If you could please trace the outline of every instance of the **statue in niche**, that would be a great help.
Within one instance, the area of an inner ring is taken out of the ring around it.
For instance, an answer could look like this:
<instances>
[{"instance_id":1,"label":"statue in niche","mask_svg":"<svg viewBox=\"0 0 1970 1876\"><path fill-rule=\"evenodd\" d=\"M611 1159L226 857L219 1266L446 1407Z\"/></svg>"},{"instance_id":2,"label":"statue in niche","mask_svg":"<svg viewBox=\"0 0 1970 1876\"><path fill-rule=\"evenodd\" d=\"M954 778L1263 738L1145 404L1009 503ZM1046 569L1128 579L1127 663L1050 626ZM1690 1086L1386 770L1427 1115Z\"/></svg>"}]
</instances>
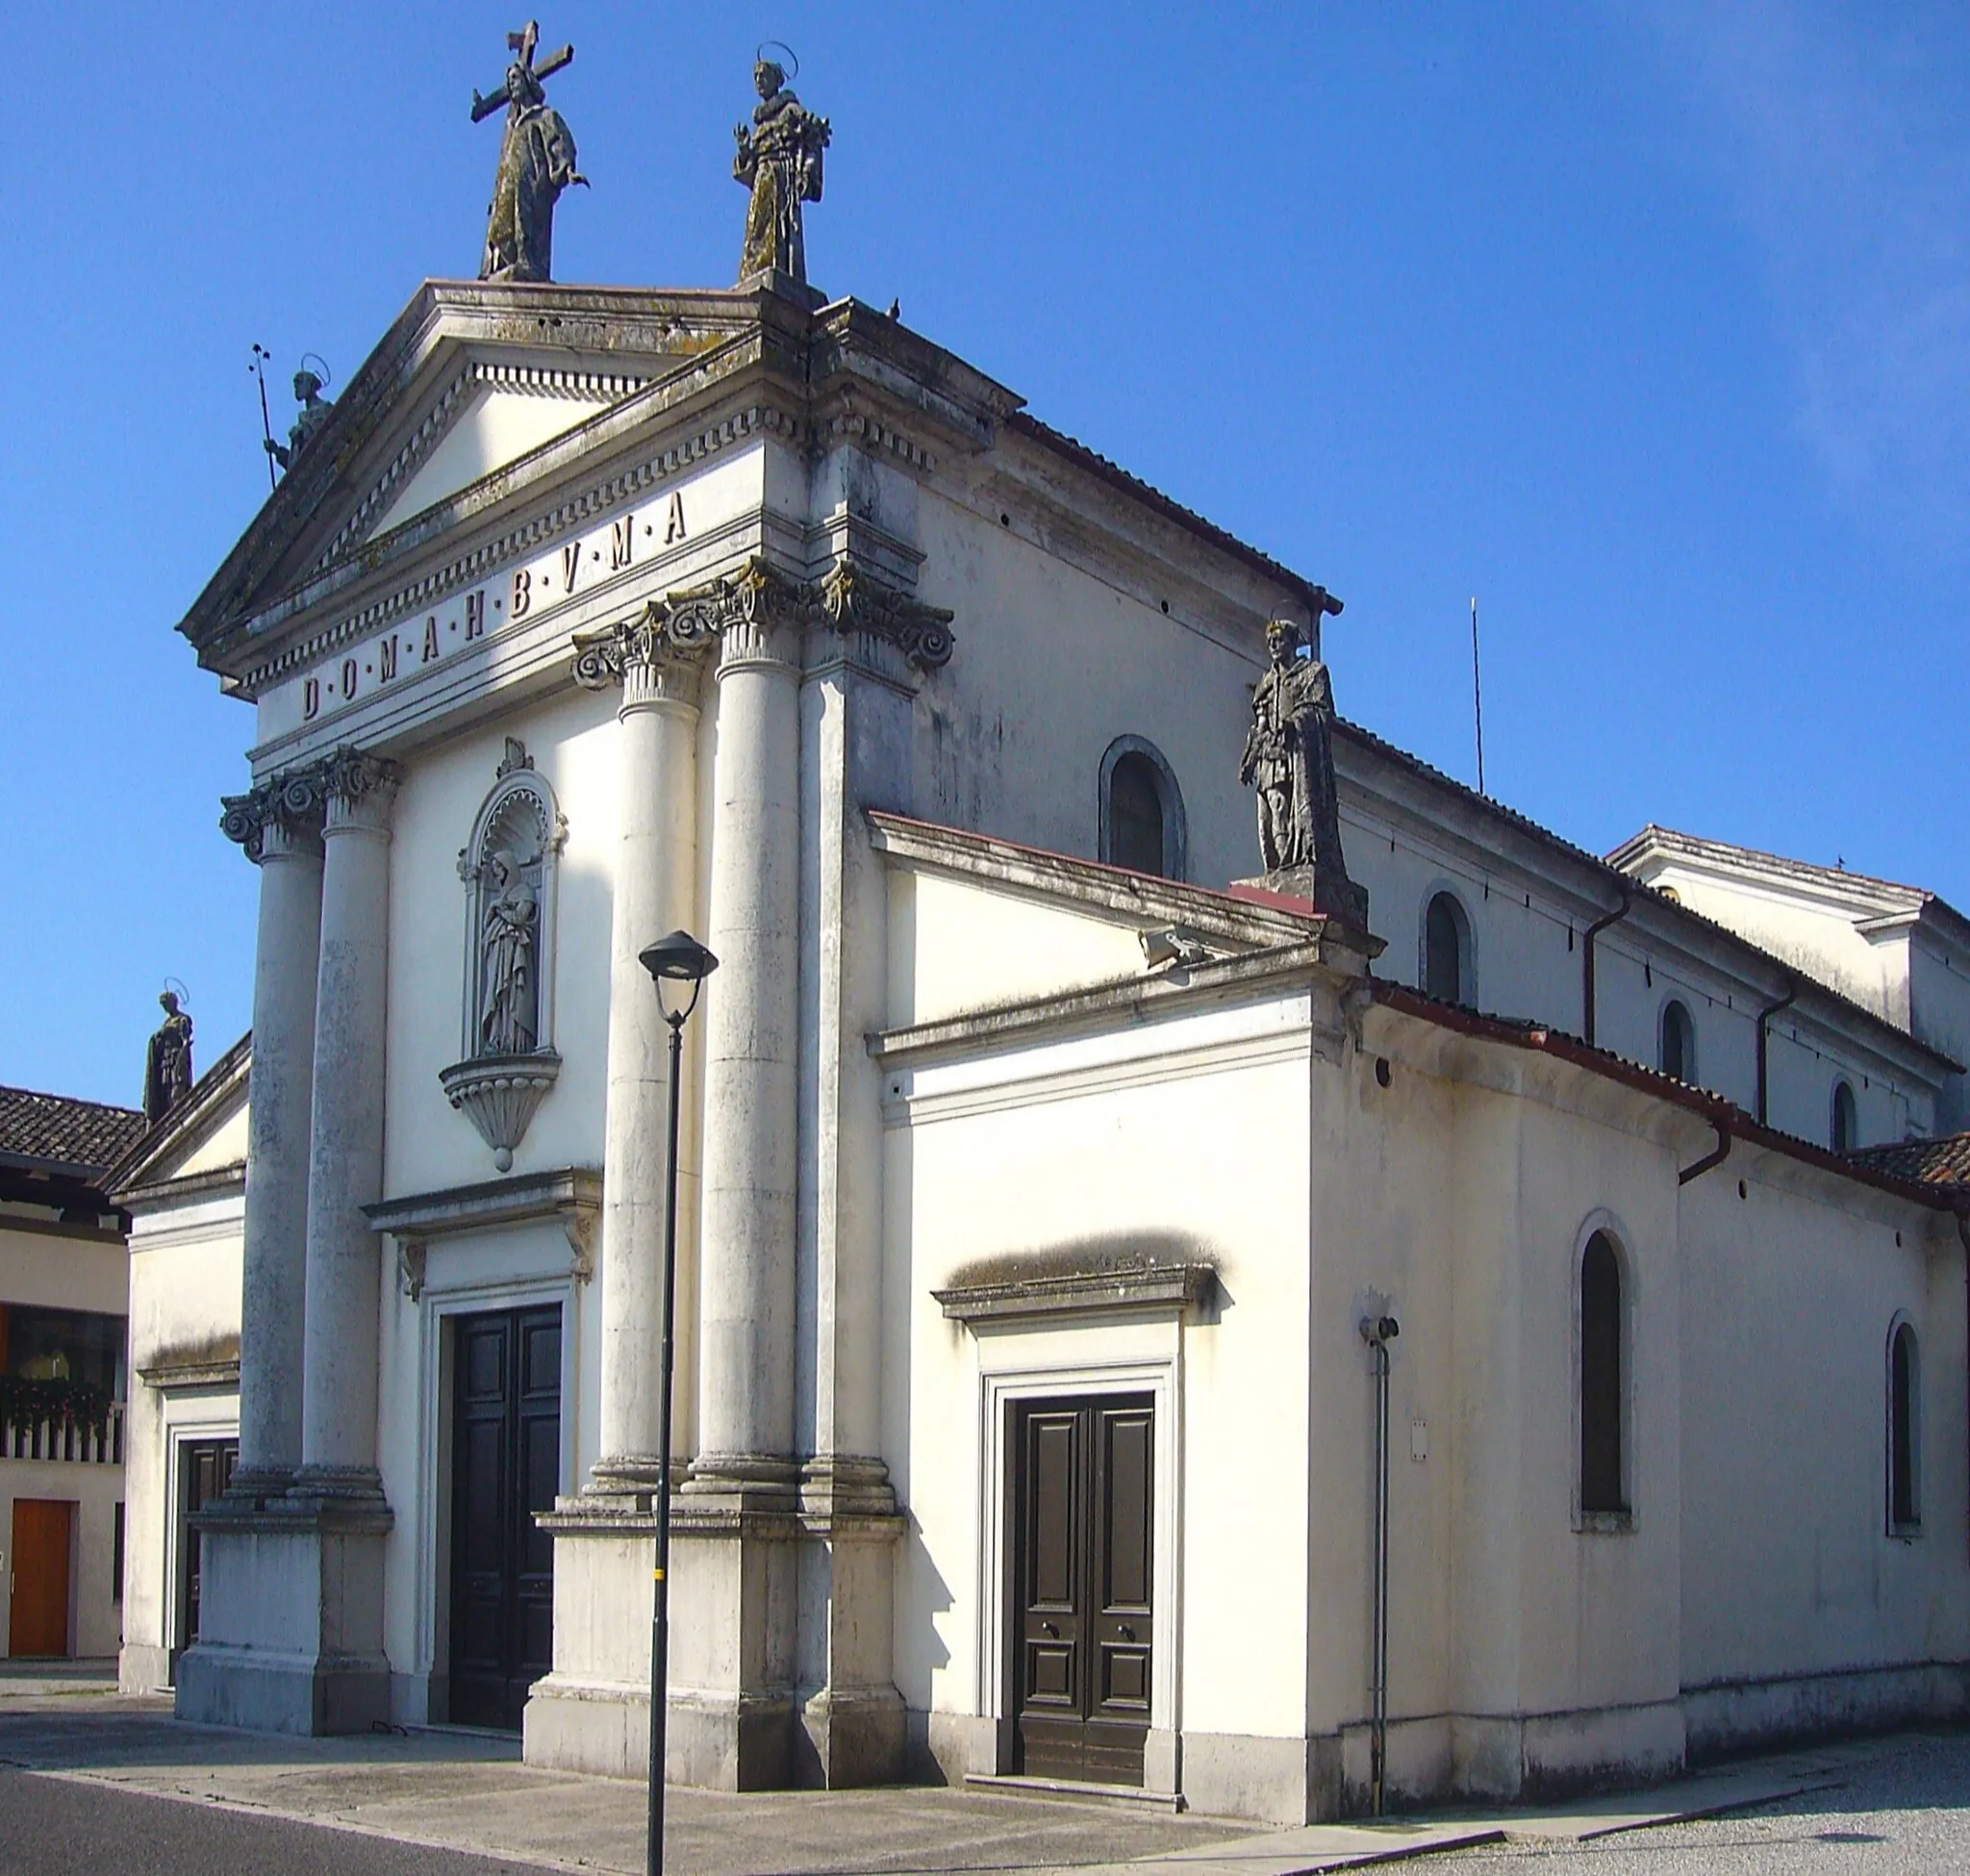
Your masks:
<instances>
[{"instance_id":1,"label":"statue in niche","mask_svg":"<svg viewBox=\"0 0 1970 1876\"><path fill-rule=\"evenodd\" d=\"M538 976L535 963L539 926L539 901L513 854L496 849L487 857L481 931L481 992L478 1021L481 1052L490 1056L531 1053L538 1040Z\"/></svg>"},{"instance_id":2,"label":"statue in niche","mask_svg":"<svg viewBox=\"0 0 1970 1876\"><path fill-rule=\"evenodd\" d=\"M192 1018L181 1008L178 995L167 988L159 999L165 1015L160 1028L150 1037L147 1049L143 1102L144 1120L151 1125L158 1123L188 1096L192 1084Z\"/></svg>"},{"instance_id":3,"label":"statue in niche","mask_svg":"<svg viewBox=\"0 0 1970 1876\"><path fill-rule=\"evenodd\" d=\"M474 91L471 115L475 124L505 106L506 115L480 279L544 283L551 280L552 215L560 194L568 185L589 185L578 171L574 140L563 117L547 104L543 81L572 62L574 48L568 44L535 64L539 24L530 20L522 33L507 35L510 49L518 55L508 68L503 88L488 97Z\"/></svg>"},{"instance_id":4,"label":"statue in niche","mask_svg":"<svg viewBox=\"0 0 1970 1876\"><path fill-rule=\"evenodd\" d=\"M1292 874L1301 877L1280 885L1349 924L1366 928L1367 894L1348 876L1342 850L1332 754L1333 701L1330 676L1326 665L1309 653L1303 629L1289 621L1274 621L1265 628L1270 667L1254 688L1251 722L1240 768L1240 780L1256 791L1261 856L1267 875ZM1340 611L1340 603L1322 594L1323 611Z\"/></svg>"},{"instance_id":5,"label":"statue in niche","mask_svg":"<svg viewBox=\"0 0 1970 1876\"><path fill-rule=\"evenodd\" d=\"M829 121L809 112L786 86L787 74L782 64L764 56L764 47L754 66L754 82L760 97L751 123L735 125L734 177L751 190L740 279L774 269L805 285L803 203L822 199L823 153L832 139Z\"/></svg>"}]
</instances>

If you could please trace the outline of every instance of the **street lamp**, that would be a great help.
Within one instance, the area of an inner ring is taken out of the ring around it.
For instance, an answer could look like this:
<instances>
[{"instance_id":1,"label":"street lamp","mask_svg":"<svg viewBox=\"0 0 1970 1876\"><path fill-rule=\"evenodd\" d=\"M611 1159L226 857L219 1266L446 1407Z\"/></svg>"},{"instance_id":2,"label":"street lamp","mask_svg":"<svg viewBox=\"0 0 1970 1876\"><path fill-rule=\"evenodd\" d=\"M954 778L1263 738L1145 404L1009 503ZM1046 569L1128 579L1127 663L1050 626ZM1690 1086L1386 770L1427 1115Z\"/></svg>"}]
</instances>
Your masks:
<instances>
[{"instance_id":1,"label":"street lamp","mask_svg":"<svg viewBox=\"0 0 1970 1876\"><path fill-rule=\"evenodd\" d=\"M669 1028L669 1104L658 1472L652 1609L646 1861L646 1876L658 1876L662 1866L668 1704L668 1594L680 1090L683 1029L698 1001L704 979L720 962L710 951L680 928L641 951L639 960L653 978L659 1009ZM689 984L689 1000L677 1010L667 1006L665 983Z\"/></svg>"}]
</instances>

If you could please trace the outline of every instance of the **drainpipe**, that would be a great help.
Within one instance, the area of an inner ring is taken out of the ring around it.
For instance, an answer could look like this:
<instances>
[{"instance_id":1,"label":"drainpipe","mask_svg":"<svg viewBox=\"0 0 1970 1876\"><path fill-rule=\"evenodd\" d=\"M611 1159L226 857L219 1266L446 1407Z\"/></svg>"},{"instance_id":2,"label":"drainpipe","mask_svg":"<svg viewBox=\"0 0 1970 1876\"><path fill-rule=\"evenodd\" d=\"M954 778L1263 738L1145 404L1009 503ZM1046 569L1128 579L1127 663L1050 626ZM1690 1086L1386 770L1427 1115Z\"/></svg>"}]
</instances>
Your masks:
<instances>
[{"instance_id":1,"label":"drainpipe","mask_svg":"<svg viewBox=\"0 0 1970 1876\"><path fill-rule=\"evenodd\" d=\"M1596 1043L1596 939L1602 931L1626 917L1633 904L1633 891L1626 885L1619 887L1620 902L1617 908L1598 919L1587 926L1583 935L1583 1040L1591 1046Z\"/></svg>"},{"instance_id":2,"label":"drainpipe","mask_svg":"<svg viewBox=\"0 0 1970 1876\"><path fill-rule=\"evenodd\" d=\"M1399 1324L1393 1316L1362 1317L1357 1328L1372 1353L1376 1389L1376 1444L1374 1534L1374 1577L1371 1649L1371 1813L1379 1818L1384 1811L1387 1716L1389 1434L1390 1373L1389 1342L1399 1334Z\"/></svg>"},{"instance_id":3,"label":"drainpipe","mask_svg":"<svg viewBox=\"0 0 1970 1876\"><path fill-rule=\"evenodd\" d=\"M1755 1115L1760 1126L1768 1125L1768 1038L1770 1019L1791 1005L1797 999L1799 987L1796 978L1787 976L1784 994L1759 1011L1756 1020L1755 1050Z\"/></svg>"},{"instance_id":4,"label":"drainpipe","mask_svg":"<svg viewBox=\"0 0 1970 1876\"><path fill-rule=\"evenodd\" d=\"M1717 1136L1717 1145L1712 1151L1679 1172L1679 1185L1683 1186L1722 1163L1730 1152L1732 1141L1728 1120L1728 1108L1720 1105L1709 1117Z\"/></svg>"}]
</instances>

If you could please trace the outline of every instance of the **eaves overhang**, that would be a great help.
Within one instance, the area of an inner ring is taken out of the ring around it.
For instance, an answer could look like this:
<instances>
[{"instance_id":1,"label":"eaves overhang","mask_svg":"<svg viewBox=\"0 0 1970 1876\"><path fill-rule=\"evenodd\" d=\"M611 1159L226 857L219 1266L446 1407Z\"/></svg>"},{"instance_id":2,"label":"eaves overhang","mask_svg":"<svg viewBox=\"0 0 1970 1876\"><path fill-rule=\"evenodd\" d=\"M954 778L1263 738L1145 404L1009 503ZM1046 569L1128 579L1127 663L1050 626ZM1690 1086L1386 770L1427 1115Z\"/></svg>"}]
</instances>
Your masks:
<instances>
[{"instance_id":1,"label":"eaves overhang","mask_svg":"<svg viewBox=\"0 0 1970 1876\"><path fill-rule=\"evenodd\" d=\"M1722 1095L1687 1084L1547 1026L1515 1022L1438 1001L1402 984L1375 978L1372 992L1376 1004L1485 1043L1537 1053L1682 1109L1707 1123L1720 1136L1764 1149L1807 1167L1904 1200L1932 1211L1962 1215L1970 1197L1957 1190L1894 1176L1858 1158L1840 1154L1763 1124Z\"/></svg>"}]
</instances>

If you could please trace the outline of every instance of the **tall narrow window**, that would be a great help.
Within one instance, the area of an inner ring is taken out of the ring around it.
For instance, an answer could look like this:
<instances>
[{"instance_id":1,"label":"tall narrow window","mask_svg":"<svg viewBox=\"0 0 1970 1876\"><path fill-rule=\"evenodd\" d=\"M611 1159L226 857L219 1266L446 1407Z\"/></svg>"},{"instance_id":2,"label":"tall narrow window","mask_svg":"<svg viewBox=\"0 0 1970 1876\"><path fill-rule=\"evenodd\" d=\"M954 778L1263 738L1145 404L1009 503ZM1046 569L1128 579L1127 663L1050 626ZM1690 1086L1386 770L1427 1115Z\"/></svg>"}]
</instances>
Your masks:
<instances>
[{"instance_id":1,"label":"tall narrow window","mask_svg":"<svg viewBox=\"0 0 1970 1876\"><path fill-rule=\"evenodd\" d=\"M1622 1514L1629 1509L1624 1487L1623 1442L1623 1305L1619 1257L1607 1234L1597 1231L1590 1237L1581 1259L1579 1291L1579 1473L1580 1506L1583 1515Z\"/></svg>"},{"instance_id":2,"label":"tall narrow window","mask_svg":"<svg viewBox=\"0 0 1970 1876\"><path fill-rule=\"evenodd\" d=\"M1425 993L1441 1002L1468 1005L1475 1001L1467 915L1453 895L1446 891L1435 894L1428 902L1425 917L1423 976Z\"/></svg>"},{"instance_id":3,"label":"tall narrow window","mask_svg":"<svg viewBox=\"0 0 1970 1876\"><path fill-rule=\"evenodd\" d=\"M1164 857L1163 815L1154 768L1144 754L1130 751L1117 762L1111 775L1110 799L1112 864L1153 875L1162 873Z\"/></svg>"},{"instance_id":4,"label":"tall narrow window","mask_svg":"<svg viewBox=\"0 0 1970 1876\"><path fill-rule=\"evenodd\" d=\"M1889 1507L1890 1533L1911 1534L1920 1527L1916 1413L1918 1401L1918 1354L1914 1331L1907 1321L1897 1325L1890 1337L1889 1384Z\"/></svg>"},{"instance_id":5,"label":"tall narrow window","mask_svg":"<svg viewBox=\"0 0 1970 1876\"><path fill-rule=\"evenodd\" d=\"M1679 1000L1670 1000L1662 1009L1659 1055L1659 1065L1662 1073L1678 1080L1693 1084L1696 1079L1696 1060L1694 1025L1687 1007Z\"/></svg>"},{"instance_id":6,"label":"tall narrow window","mask_svg":"<svg viewBox=\"0 0 1970 1876\"><path fill-rule=\"evenodd\" d=\"M1832 1093L1830 1134L1832 1151L1845 1153L1858 1145L1856 1106L1851 1085L1843 1078L1835 1081Z\"/></svg>"},{"instance_id":7,"label":"tall narrow window","mask_svg":"<svg viewBox=\"0 0 1970 1876\"><path fill-rule=\"evenodd\" d=\"M1186 830L1182 801L1174 772L1159 750L1145 739L1132 735L1116 738L1104 754L1099 771L1099 856L1107 864L1179 880L1186 872Z\"/></svg>"}]
</instances>

